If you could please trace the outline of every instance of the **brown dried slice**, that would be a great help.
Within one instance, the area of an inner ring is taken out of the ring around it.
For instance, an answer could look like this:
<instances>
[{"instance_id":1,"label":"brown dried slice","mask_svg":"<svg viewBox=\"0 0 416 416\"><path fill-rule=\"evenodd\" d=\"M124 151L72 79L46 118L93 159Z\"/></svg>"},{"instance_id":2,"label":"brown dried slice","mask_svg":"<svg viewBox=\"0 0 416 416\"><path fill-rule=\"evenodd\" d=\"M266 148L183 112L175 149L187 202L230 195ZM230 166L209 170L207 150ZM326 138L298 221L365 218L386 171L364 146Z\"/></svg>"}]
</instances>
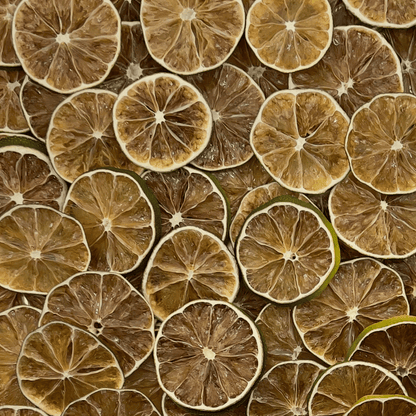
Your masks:
<instances>
[{"instance_id":1,"label":"brown dried slice","mask_svg":"<svg viewBox=\"0 0 416 416\"><path fill-rule=\"evenodd\" d=\"M0 409L0 416L47 416L47 414L37 408L24 406L1 406Z\"/></svg>"},{"instance_id":2,"label":"brown dried slice","mask_svg":"<svg viewBox=\"0 0 416 416\"><path fill-rule=\"evenodd\" d=\"M80 221L85 231L86 238L92 254L90 269L98 271L108 271L126 273L138 267L152 247L159 235L159 208L156 200L142 179L132 172L109 169L98 169L81 175L74 181L68 192L63 211Z\"/></svg>"},{"instance_id":3,"label":"brown dried slice","mask_svg":"<svg viewBox=\"0 0 416 416\"><path fill-rule=\"evenodd\" d=\"M353 25L359 25L363 23L347 9L343 0L329 0L331 8L333 20L333 27Z\"/></svg>"},{"instance_id":4,"label":"brown dried slice","mask_svg":"<svg viewBox=\"0 0 416 416\"><path fill-rule=\"evenodd\" d=\"M6 0L1 2L0 9L0 65L2 66L9 67L20 66L20 62L17 56L13 46L12 37L12 22L15 11L17 6L21 0Z\"/></svg>"},{"instance_id":5,"label":"brown dried slice","mask_svg":"<svg viewBox=\"0 0 416 416\"><path fill-rule=\"evenodd\" d=\"M416 414L416 400L408 396L396 395L381 395L377 396L366 396L359 400L344 416L371 416L375 415L384 416L396 415L399 416L408 416Z\"/></svg>"},{"instance_id":6,"label":"brown dried slice","mask_svg":"<svg viewBox=\"0 0 416 416\"><path fill-rule=\"evenodd\" d=\"M199 299L208 299L232 302L237 294L239 286L239 277L238 268L234 258L225 245L219 238L208 232L193 226L186 226L173 231L164 237L154 249L144 272L142 290L155 315L162 320L166 319L169 315L191 301Z\"/></svg>"},{"instance_id":7,"label":"brown dried slice","mask_svg":"<svg viewBox=\"0 0 416 416\"><path fill-rule=\"evenodd\" d=\"M245 35L249 44L261 62L270 67L286 73L308 68L314 65L323 57L331 42L333 25L330 5L327 0L293 0L289 2L285 0L256 0L247 13L246 31Z\"/></svg>"},{"instance_id":8,"label":"brown dried slice","mask_svg":"<svg viewBox=\"0 0 416 416\"><path fill-rule=\"evenodd\" d=\"M262 309L268 304L268 300L249 289L247 285L244 281L240 279L240 285L239 290L233 302L232 303L245 313L253 320L257 318Z\"/></svg>"},{"instance_id":9,"label":"brown dried slice","mask_svg":"<svg viewBox=\"0 0 416 416\"><path fill-rule=\"evenodd\" d=\"M140 19L140 10L141 0L111 0L118 12L123 23L124 22L129 21L138 22Z\"/></svg>"},{"instance_id":10,"label":"brown dried slice","mask_svg":"<svg viewBox=\"0 0 416 416\"><path fill-rule=\"evenodd\" d=\"M345 151L345 139L349 124L349 118L334 99L325 92L316 90L294 90L292 91L280 91L270 96L263 105L252 128L250 141L256 156L271 175L276 180L284 187L296 192L315 193L322 193L343 179L349 171L348 158Z\"/></svg>"},{"instance_id":11,"label":"brown dried slice","mask_svg":"<svg viewBox=\"0 0 416 416\"><path fill-rule=\"evenodd\" d=\"M251 393L246 416L282 415L289 416L307 415L307 402L311 388L318 377L325 367L320 365L315 362L302 360L300 361L290 361L278 364L268 371L260 380Z\"/></svg>"},{"instance_id":12,"label":"brown dried slice","mask_svg":"<svg viewBox=\"0 0 416 416\"><path fill-rule=\"evenodd\" d=\"M210 171L231 168L243 164L253 156L253 152L249 142L251 128L264 100L264 95L259 86L242 70L229 64L225 64L217 69L188 77L188 81L198 88L207 102L212 112L213 128L210 140L204 151L192 161L193 165L202 169Z\"/></svg>"},{"instance_id":13,"label":"brown dried slice","mask_svg":"<svg viewBox=\"0 0 416 416\"><path fill-rule=\"evenodd\" d=\"M407 395L406 390L398 378L388 371L378 365L357 361L355 362L348 362L335 365L329 368L317 382L312 391L309 401L308 408L309 416L331 416L344 415L361 398L368 395L389 394Z\"/></svg>"},{"instance_id":14,"label":"brown dried slice","mask_svg":"<svg viewBox=\"0 0 416 416\"><path fill-rule=\"evenodd\" d=\"M19 137L16 138L4 139L0 141L0 215L17 205L37 204L49 206L61 211L67 192L67 185L58 175L54 169L43 145L39 145L32 140Z\"/></svg>"},{"instance_id":15,"label":"brown dried slice","mask_svg":"<svg viewBox=\"0 0 416 416\"><path fill-rule=\"evenodd\" d=\"M119 389L123 385L124 379L123 374L115 357L109 349L88 332L62 322L52 322L30 333L26 338L23 343L17 365L17 375L20 387L24 395L38 407L53 416L60 416L68 404L96 390L103 388L112 388Z\"/></svg>"},{"instance_id":16,"label":"brown dried slice","mask_svg":"<svg viewBox=\"0 0 416 416\"><path fill-rule=\"evenodd\" d=\"M113 416L160 416L160 414L148 398L140 392L133 390L126 390L100 389L79 400L73 402L63 411L62 416L99 416L104 415Z\"/></svg>"},{"instance_id":17,"label":"brown dried slice","mask_svg":"<svg viewBox=\"0 0 416 416\"><path fill-rule=\"evenodd\" d=\"M403 282L397 273L373 259L367 258L363 258L342 263L337 272L325 290L317 297L308 302L298 306L294 310L294 322L299 333L307 348L317 356L330 365L344 361L346 355L353 342L364 329L376 322L396 316L407 315L409 311L409 305L405 293Z\"/></svg>"},{"instance_id":18,"label":"brown dried slice","mask_svg":"<svg viewBox=\"0 0 416 416\"><path fill-rule=\"evenodd\" d=\"M24 306L30 306L38 309L42 309L44 304L45 298L43 295L29 294L18 292L13 291L0 287L0 312L3 312L13 307L21 305Z\"/></svg>"},{"instance_id":19,"label":"brown dried slice","mask_svg":"<svg viewBox=\"0 0 416 416\"><path fill-rule=\"evenodd\" d=\"M40 316L40 310L27 306L18 306L0 313L0 406L8 405L23 406L30 406L31 404L22 393L19 386L16 373L16 366L20 351L23 341L28 334L37 329Z\"/></svg>"},{"instance_id":20,"label":"brown dried slice","mask_svg":"<svg viewBox=\"0 0 416 416\"><path fill-rule=\"evenodd\" d=\"M346 244L364 255L380 258L405 258L416 252L416 219L415 215L416 193L401 195L384 195L358 181L353 175L349 174L346 178L332 189L329 200L329 210L332 224L339 238L343 240Z\"/></svg>"},{"instance_id":21,"label":"brown dried slice","mask_svg":"<svg viewBox=\"0 0 416 416\"><path fill-rule=\"evenodd\" d=\"M394 93L403 92L403 85L400 61L390 44L377 31L361 26L342 26L334 29L332 43L322 60L311 68L291 74L290 83L290 88L318 88L330 94L340 105L349 117L360 107L377 95L385 93Z\"/></svg>"},{"instance_id":22,"label":"brown dried slice","mask_svg":"<svg viewBox=\"0 0 416 416\"><path fill-rule=\"evenodd\" d=\"M203 0L142 0L140 20L142 22L147 48L155 60L171 71L178 74L192 74L209 70L218 67L231 55L243 33L245 18L243 5L241 0L212 0L208 2Z\"/></svg>"},{"instance_id":23,"label":"brown dried slice","mask_svg":"<svg viewBox=\"0 0 416 416\"><path fill-rule=\"evenodd\" d=\"M114 353L125 376L129 375L140 366L152 351L154 343L154 318L150 307L141 294L131 286L123 276L114 273L84 272L75 275L51 290L47 296L40 320L40 325L55 321L62 321L90 332Z\"/></svg>"},{"instance_id":24,"label":"brown dried slice","mask_svg":"<svg viewBox=\"0 0 416 416\"><path fill-rule=\"evenodd\" d=\"M54 91L68 94L97 85L105 79L115 62L120 51L120 38L121 22L117 11L110 0L79 0L75 2L59 2L59 6L52 2L34 0L22 0L15 12L13 23L13 44L19 59L25 71L33 80Z\"/></svg>"},{"instance_id":25,"label":"brown dried slice","mask_svg":"<svg viewBox=\"0 0 416 416\"><path fill-rule=\"evenodd\" d=\"M235 307L225 302L207 300L193 301L175 312L162 323L156 340L155 351L155 362L158 378L162 388L175 402L193 410L217 411L222 410L236 403L246 395L259 377L263 362L263 349L260 335L254 323Z\"/></svg>"},{"instance_id":26,"label":"brown dried slice","mask_svg":"<svg viewBox=\"0 0 416 416\"><path fill-rule=\"evenodd\" d=\"M186 166L172 172L166 173L148 171L141 175L155 195L160 205L161 215L162 237L178 227L189 226L195 226L212 233L224 241L227 234L229 214L229 209L227 201L219 184L213 177L204 172Z\"/></svg>"},{"instance_id":27,"label":"brown dried slice","mask_svg":"<svg viewBox=\"0 0 416 416\"><path fill-rule=\"evenodd\" d=\"M117 94L103 90L93 89L79 92L70 96L56 108L51 118L46 141L49 155L58 174L68 182L72 182L80 175L91 170L104 167L112 167L130 170L139 174L144 170L133 163L125 156L116 139L113 125L112 112L117 98Z\"/></svg>"},{"instance_id":28,"label":"brown dried slice","mask_svg":"<svg viewBox=\"0 0 416 416\"><path fill-rule=\"evenodd\" d=\"M23 292L46 294L55 286L74 274L87 269L91 258L84 232L80 223L67 215L45 206L26 205L13 207L0 218L0 229L4 231L0 235L0 285L8 289Z\"/></svg>"}]
</instances>

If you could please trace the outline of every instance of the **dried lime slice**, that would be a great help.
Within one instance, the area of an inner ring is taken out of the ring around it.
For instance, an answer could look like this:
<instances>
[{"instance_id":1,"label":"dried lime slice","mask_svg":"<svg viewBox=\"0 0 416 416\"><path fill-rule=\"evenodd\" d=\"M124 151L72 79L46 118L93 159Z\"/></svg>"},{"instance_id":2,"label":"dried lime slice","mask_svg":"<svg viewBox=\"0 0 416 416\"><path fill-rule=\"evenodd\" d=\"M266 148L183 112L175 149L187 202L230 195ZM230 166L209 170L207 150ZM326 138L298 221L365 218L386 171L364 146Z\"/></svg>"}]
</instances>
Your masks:
<instances>
[{"instance_id":1,"label":"dried lime slice","mask_svg":"<svg viewBox=\"0 0 416 416\"><path fill-rule=\"evenodd\" d=\"M383 416L389 416L393 415L398 416L410 416L416 414L416 399L407 396L397 395L383 395L377 396L366 396L359 400L344 416L370 416L374 415Z\"/></svg>"},{"instance_id":2,"label":"dried lime slice","mask_svg":"<svg viewBox=\"0 0 416 416\"><path fill-rule=\"evenodd\" d=\"M0 409L0 416L46 416L48 415L41 410L33 407L21 406L1 406Z\"/></svg>"}]
</instances>

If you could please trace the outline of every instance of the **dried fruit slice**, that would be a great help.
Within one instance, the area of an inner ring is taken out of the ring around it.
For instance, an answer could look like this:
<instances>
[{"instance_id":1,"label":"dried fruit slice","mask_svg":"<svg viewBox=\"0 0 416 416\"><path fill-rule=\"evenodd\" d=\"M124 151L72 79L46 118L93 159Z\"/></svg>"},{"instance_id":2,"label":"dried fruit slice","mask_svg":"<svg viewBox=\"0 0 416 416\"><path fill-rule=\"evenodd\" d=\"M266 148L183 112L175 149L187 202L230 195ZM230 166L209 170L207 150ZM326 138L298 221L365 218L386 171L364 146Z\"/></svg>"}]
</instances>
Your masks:
<instances>
[{"instance_id":1,"label":"dried fruit slice","mask_svg":"<svg viewBox=\"0 0 416 416\"><path fill-rule=\"evenodd\" d=\"M344 415L361 398L368 395L386 394L388 395L392 394L407 395L406 390L398 378L388 371L378 365L357 361L338 364L329 368L316 383L311 394L308 405L308 411L310 416L327 416Z\"/></svg>"},{"instance_id":2,"label":"dried fruit slice","mask_svg":"<svg viewBox=\"0 0 416 416\"><path fill-rule=\"evenodd\" d=\"M109 0L97 0L93 2L86 0L60 3L58 8L53 2L40 2L36 0L22 0L15 12L13 23L13 44L19 59L25 71L33 80L54 91L68 94L97 85L105 79L115 62L120 50L120 39L121 21L116 9Z\"/></svg>"},{"instance_id":3,"label":"dried fruit slice","mask_svg":"<svg viewBox=\"0 0 416 416\"><path fill-rule=\"evenodd\" d=\"M323 91L311 90L296 90L292 91L280 91L270 96L263 105L252 128L250 140L255 154L272 177L284 187L293 191L309 193L322 193L343 179L349 171L348 159L345 150L345 138L348 130L349 118L333 98Z\"/></svg>"},{"instance_id":4,"label":"dried fruit slice","mask_svg":"<svg viewBox=\"0 0 416 416\"><path fill-rule=\"evenodd\" d=\"M182 0L142 0L140 20L142 22L147 48L154 59L172 72L180 74L193 74L218 67L231 55L243 33L245 17L243 5L241 0L214 0L207 2L203 0L186 1Z\"/></svg>"},{"instance_id":5,"label":"dried fruit slice","mask_svg":"<svg viewBox=\"0 0 416 416\"><path fill-rule=\"evenodd\" d=\"M293 416L307 414L307 401L309 393L316 379L325 368L315 362L301 360L299 361L290 361L278 364L268 371L261 379L251 393L247 411L247 416L262 416L268 414Z\"/></svg>"},{"instance_id":6,"label":"dried fruit slice","mask_svg":"<svg viewBox=\"0 0 416 416\"><path fill-rule=\"evenodd\" d=\"M0 406L8 405L23 406L30 406L31 404L22 393L19 386L16 373L16 366L20 351L23 341L28 334L37 329L40 316L40 310L27 306L18 306L0 313L0 375Z\"/></svg>"},{"instance_id":7,"label":"dried fruit slice","mask_svg":"<svg viewBox=\"0 0 416 416\"><path fill-rule=\"evenodd\" d=\"M374 98L371 102L364 105L353 115L348 132L345 146L353 174L357 179L383 194L402 194L416 191L416 164L414 160L416 155L416 97L410 94L383 94Z\"/></svg>"},{"instance_id":8,"label":"dried fruit slice","mask_svg":"<svg viewBox=\"0 0 416 416\"><path fill-rule=\"evenodd\" d=\"M332 14L333 20L333 27L353 25L358 25L362 24L360 20L347 9L343 0L329 0L331 7Z\"/></svg>"},{"instance_id":9,"label":"dried fruit slice","mask_svg":"<svg viewBox=\"0 0 416 416\"><path fill-rule=\"evenodd\" d=\"M207 300L193 301L172 314L162 323L156 340L155 351L155 362L158 379L164 391L177 403L193 410L217 411L222 410L241 400L250 390L260 375L263 362L263 348L260 335L254 323L235 307L225 302Z\"/></svg>"},{"instance_id":10,"label":"dried fruit slice","mask_svg":"<svg viewBox=\"0 0 416 416\"><path fill-rule=\"evenodd\" d=\"M8 289L23 292L46 294L55 286L74 274L87 269L91 258L84 232L80 223L74 219L49 207L32 205L13 207L0 218L0 227L3 231L0 235L0 285Z\"/></svg>"},{"instance_id":11,"label":"dried fruit slice","mask_svg":"<svg viewBox=\"0 0 416 416\"><path fill-rule=\"evenodd\" d=\"M229 211L227 201L217 180L206 173L185 166L169 173L163 173L147 171L142 176L155 195L160 205L161 215L162 237L178 227L189 226L195 226L212 233L224 241L227 234Z\"/></svg>"},{"instance_id":12,"label":"dried fruit slice","mask_svg":"<svg viewBox=\"0 0 416 416\"><path fill-rule=\"evenodd\" d=\"M415 398L416 392L416 362L415 358L416 342L416 317L408 316L403 316L384 320L368 327L357 336L346 356L346 360L362 361L377 364L390 371L400 379L410 396Z\"/></svg>"},{"instance_id":13,"label":"dried fruit slice","mask_svg":"<svg viewBox=\"0 0 416 416\"><path fill-rule=\"evenodd\" d=\"M13 291L0 287L0 312L3 312L13 307L21 305L24 306L29 306L42 310L45 299L44 295L29 294L18 292Z\"/></svg>"},{"instance_id":14,"label":"dried fruit slice","mask_svg":"<svg viewBox=\"0 0 416 416\"><path fill-rule=\"evenodd\" d=\"M240 280L239 290L233 302L233 304L249 316L252 320L256 319L263 308L268 304L268 300L263 297L258 295L248 288L247 284L242 280Z\"/></svg>"},{"instance_id":15,"label":"dried fruit slice","mask_svg":"<svg viewBox=\"0 0 416 416\"><path fill-rule=\"evenodd\" d=\"M17 375L20 387L24 395L38 407L53 416L59 416L68 404L100 388L121 388L124 381L123 374L117 361L113 354L90 333L62 322L52 322L34 331L27 336L23 343L17 365Z\"/></svg>"},{"instance_id":16,"label":"dried fruit slice","mask_svg":"<svg viewBox=\"0 0 416 416\"><path fill-rule=\"evenodd\" d=\"M281 196L273 199L268 203L261 206L250 215L246 221L236 242L236 257L245 281L254 292L277 303L289 305L304 301L318 295L328 283L335 273L339 265L340 255L336 236L331 225L317 208L290 196Z\"/></svg>"},{"instance_id":17,"label":"dried fruit slice","mask_svg":"<svg viewBox=\"0 0 416 416\"><path fill-rule=\"evenodd\" d=\"M74 181L68 192L63 211L80 221L85 231L86 238L92 254L90 266L91 270L126 273L138 267L159 236L159 208L156 200L142 179L132 172L111 169L98 169L81 175Z\"/></svg>"},{"instance_id":18,"label":"dried fruit slice","mask_svg":"<svg viewBox=\"0 0 416 416\"><path fill-rule=\"evenodd\" d=\"M289 84L291 88L317 88L328 92L341 106L350 118L357 109L377 95L385 93L394 93L403 92L403 85L401 69L399 60L393 49L384 38L377 31L361 26L341 26L335 28L331 45L322 60L311 68L291 74Z\"/></svg>"},{"instance_id":19,"label":"dried fruit slice","mask_svg":"<svg viewBox=\"0 0 416 416\"><path fill-rule=\"evenodd\" d=\"M98 416L102 415L133 416L160 416L160 414L148 398L140 392L133 390L126 390L100 389L79 400L73 402L63 411L62 416Z\"/></svg>"},{"instance_id":20,"label":"dried fruit slice","mask_svg":"<svg viewBox=\"0 0 416 416\"><path fill-rule=\"evenodd\" d=\"M416 414L416 400L410 397L399 395L384 395L380 396L366 396L359 400L344 416L362 416L371 415L388 416L392 415L403 416L408 416Z\"/></svg>"},{"instance_id":21,"label":"dried fruit slice","mask_svg":"<svg viewBox=\"0 0 416 416\"><path fill-rule=\"evenodd\" d=\"M213 120L213 128L210 140L204 151L192 161L193 165L205 170L212 171L230 168L241 165L250 159L254 154L249 142L251 128L264 100L264 95L259 86L242 70L229 64L225 64L217 69L188 77L187 80L198 88L207 102L212 112Z\"/></svg>"},{"instance_id":22,"label":"dried fruit slice","mask_svg":"<svg viewBox=\"0 0 416 416\"><path fill-rule=\"evenodd\" d=\"M142 78L125 89L119 96L114 107L114 123L117 140L127 157L135 163L145 168L161 172L172 171L187 164L202 152L208 144L211 135L212 125L212 116L208 105L199 91L193 86L179 77L164 72Z\"/></svg>"},{"instance_id":23,"label":"dried fruit slice","mask_svg":"<svg viewBox=\"0 0 416 416\"><path fill-rule=\"evenodd\" d=\"M5 138L0 141L0 215L17 205L37 204L49 206L58 210L62 209L67 191L67 185L58 175L55 171L46 152L45 146L40 145L33 140L20 137L14 138Z\"/></svg>"},{"instance_id":24,"label":"dried fruit slice","mask_svg":"<svg viewBox=\"0 0 416 416\"><path fill-rule=\"evenodd\" d=\"M1 406L0 409L0 416L46 416L48 415L39 409L33 407L21 406Z\"/></svg>"},{"instance_id":25,"label":"dried fruit slice","mask_svg":"<svg viewBox=\"0 0 416 416\"><path fill-rule=\"evenodd\" d=\"M51 118L46 141L49 155L58 174L68 182L73 182L79 175L94 169L106 167L113 167L131 170L140 175L144 170L130 161L124 154L117 142L113 126L112 112L117 96L116 94L105 90L92 89L79 92L70 96L56 108Z\"/></svg>"},{"instance_id":26,"label":"dried fruit slice","mask_svg":"<svg viewBox=\"0 0 416 416\"><path fill-rule=\"evenodd\" d=\"M246 32L246 40L261 62L270 67L286 73L296 71L313 66L321 59L331 44L333 25L330 5L327 0L297 0L289 2L282 0L256 0L247 13Z\"/></svg>"},{"instance_id":27,"label":"dried fruit slice","mask_svg":"<svg viewBox=\"0 0 416 416\"><path fill-rule=\"evenodd\" d=\"M130 21L136 22L140 20L140 10L141 0L111 0L114 5L119 13L120 17L123 22Z\"/></svg>"},{"instance_id":28,"label":"dried fruit slice","mask_svg":"<svg viewBox=\"0 0 416 416\"><path fill-rule=\"evenodd\" d=\"M7 0L2 2L0 6L0 65L2 66L9 67L20 66L20 62L17 56L13 46L12 37L12 22L15 10L17 6L21 0Z\"/></svg>"},{"instance_id":29,"label":"dried fruit slice","mask_svg":"<svg viewBox=\"0 0 416 416\"><path fill-rule=\"evenodd\" d=\"M329 210L332 224L339 238L352 248L363 254L379 258L402 258L407 257L416 252L416 227L414 209L416 202L416 193L401 195L384 195L361 183L351 173L331 190L329 201Z\"/></svg>"},{"instance_id":30,"label":"dried fruit slice","mask_svg":"<svg viewBox=\"0 0 416 416\"><path fill-rule=\"evenodd\" d=\"M90 332L112 351L118 361L125 376L130 375L151 353L154 343L154 318L150 307L141 294L122 276L114 273L84 272L75 275L51 290L47 296L40 320L40 325L55 321L62 321Z\"/></svg>"},{"instance_id":31,"label":"dried fruit slice","mask_svg":"<svg viewBox=\"0 0 416 416\"><path fill-rule=\"evenodd\" d=\"M367 257L342 263L334 277L320 296L308 302L298 306L294 310L294 321L297 329L303 341L308 349L324 361L331 365L344 360L348 350L356 338L363 329L376 322L396 316L409 314L409 305L405 293L403 282L397 273L373 259Z\"/></svg>"},{"instance_id":32,"label":"dried fruit slice","mask_svg":"<svg viewBox=\"0 0 416 416\"><path fill-rule=\"evenodd\" d=\"M198 299L208 299L232 302L236 296L239 286L239 279L238 268L234 258L225 245L219 238L208 232L193 226L188 226L174 230L163 238L153 251L144 273L142 290L150 304L155 315L163 320L190 301Z\"/></svg>"}]
</instances>

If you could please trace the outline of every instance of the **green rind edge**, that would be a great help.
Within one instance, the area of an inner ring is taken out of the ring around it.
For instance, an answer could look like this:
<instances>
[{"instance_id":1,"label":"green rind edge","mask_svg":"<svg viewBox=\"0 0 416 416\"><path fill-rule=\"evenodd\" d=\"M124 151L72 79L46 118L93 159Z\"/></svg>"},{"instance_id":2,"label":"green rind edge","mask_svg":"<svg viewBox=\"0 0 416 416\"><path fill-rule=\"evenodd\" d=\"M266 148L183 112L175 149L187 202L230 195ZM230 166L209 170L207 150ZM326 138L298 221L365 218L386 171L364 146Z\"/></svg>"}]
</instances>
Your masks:
<instances>
[{"instance_id":1,"label":"green rind edge","mask_svg":"<svg viewBox=\"0 0 416 416\"><path fill-rule=\"evenodd\" d=\"M0 148L7 146L20 146L37 150L47 155L48 155L47 149L45 144L35 139L32 140L24 137L20 137L17 135L15 136L5 137L0 139Z\"/></svg>"},{"instance_id":2,"label":"green rind edge","mask_svg":"<svg viewBox=\"0 0 416 416\"><path fill-rule=\"evenodd\" d=\"M364 396L357 401L351 408L349 412L352 410L358 405L366 401L374 399L395 399L393 398L400 399L406 399L413 402L416 407L416 399L413 398L409 396L394 394L390 395L368 395Z\"/></svg>"}]
</instances>

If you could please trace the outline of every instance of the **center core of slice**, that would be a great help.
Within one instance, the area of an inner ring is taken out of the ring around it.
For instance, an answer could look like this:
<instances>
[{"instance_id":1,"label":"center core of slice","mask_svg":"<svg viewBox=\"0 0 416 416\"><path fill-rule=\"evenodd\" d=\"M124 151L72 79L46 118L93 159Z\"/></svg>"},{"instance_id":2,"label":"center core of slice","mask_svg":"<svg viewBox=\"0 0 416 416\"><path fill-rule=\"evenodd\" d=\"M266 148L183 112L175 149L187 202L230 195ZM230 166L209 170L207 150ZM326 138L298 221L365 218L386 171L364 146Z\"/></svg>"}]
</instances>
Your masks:
<instances>
[{"instance_id":1,"label":"center core of slice","mask_svg":"<svg viewBox=\"0 0 416 416\"><path fill-rule=\"evenodd\" d=\"M63 34L61 33L57 35L56 40L57 42L61 44L62 43L70 43L70 39L69 34Z\"/></svg>"},{"instance_id":2,"label":"center core of slice","mask_svg":"<svg viewBox=\"0 0 416 416\"><path fill-rule=\"evenodd\" d=\"M347 94L349 89L353 87L354 81L351 79L350 79L346 82L342 82L341 85L338 90L338 96L342 96L343 94Z\"/></svg>"},{"instance_id":3,"label":"center core of slice","mask_svg":"<svg viewBox=\"0 0 416 416\"><path fill-rule=\"evenodd\" d=\"M173 228L177 226L182 222L183 218L181 213L180 212L176 212L169 221L171 224Z\"/></svg>"},{"instance_id":4,"label":"center core of slice","mask_svg":"<svg viewBox=\"0 0 416 416\"><path fill-rule=\"evenodd\" d=\"M306 142L306 139L302 137L299 137L297 140L297 145L296 143L295 149L296 151L300 151L303 147Z\"/></svg>"},{"instance_id":5,"label":"center core of slice","mask_svg":"<svg viewBox=\"0 0 416 416\"><path fill-rule=\"evenodd\" d=\"M291 21L287 22L286 23L286 29L289 31L294 31L296 30L295 26L295 22Z\"/></svg>"},{"instance_id":6,"label":"center core of slice","mask_svg":"<svg viewBox=\"0 0 416 416\"><path fill-rule=\"evenodd\" d=\"M156 110L155 117L156 123L159 124L165 121L164 114L163 112L158 110L157 112Z\"/></svg>"},{"instance_id":7,"label":"center core of slice","mask_svg":"<svg viewBox=\"0 0 416 416\"><path fill-rule=\"evenodd\" d=\"M193 20L196 16L196 14L194 10L190 8L185 8L182 12L180 16L183 21L189 20L187 21L189 21Z\"/></svg>"},{"instance_id":8,"label":"center core of slice","mask_svg":"<svg viewBox=\"0 0 416 416\"><path fill-rule=\"evenodd\" d=\"M105 231L107 232L111 231L111 220L108 218L103 218L102 223L103 226Z\"/></svg>"},{"instance_id":9,"label":"center core of slice","mask_svg":"<svg viewBox=\"0 0 416 416\"><path fill-rule=\"evenodd\" d=\"M23 194L19 192L16 192L9 198L18 204L23 204L24 200L23 198Z\"/></svg>"},{"instance_id":10,"label":"center core of slice","mask_svg":"<svg viewBox=\"0 0 416 416\"><path fill-rule=\"evenodd\" d=\"M401 150L403 147L402 143L398 140L395 140L392 146L391 145L391 150Z\"/></svg>"},{"instance_id":11,"label":"center core of slice","mask_svg":"<svg viewBox=\"0 0 416 416\"><path fill-rule=\"evenodd\" d=\"M358 307L353 307L353 308L347 311L346 312L346 313L349 318L349 322L352 322L357 319L356 318L358 314Z\"/></svg>"},{"instance_id":12,"label":"center core of slice","mask_svg":"<svg viewBox=\"0 0 416 416\"><path fill-rule=\"evenodd\" d=\"M215 358L216 354L210 348L204 347L203 349L203 353L206 359L207 358L209 360L213 360Z\"/></svg>"},{"instance_id":13,"label":"center core of slice","mask_svg":"<svg viewBox=\"0 0 416 416\"><path fill-rule=\"evenodd\" d=\"M37 250L35 250L31 252L30 255L33 259L40 259L41 257L41 251Z\"/></svg>"},{"instance_id":14,"label":"center core of slice","mask_svg":"<svg viewBox=\"0 0 416 416\"><path fill-rule=\"evenodd\" d=\"M143 70L140 66L140 64L137 64L131 63L128 68L126 74L128 78L135 81L136 80L140 79L143 75Z\"/></svg>"}]
</instances>

